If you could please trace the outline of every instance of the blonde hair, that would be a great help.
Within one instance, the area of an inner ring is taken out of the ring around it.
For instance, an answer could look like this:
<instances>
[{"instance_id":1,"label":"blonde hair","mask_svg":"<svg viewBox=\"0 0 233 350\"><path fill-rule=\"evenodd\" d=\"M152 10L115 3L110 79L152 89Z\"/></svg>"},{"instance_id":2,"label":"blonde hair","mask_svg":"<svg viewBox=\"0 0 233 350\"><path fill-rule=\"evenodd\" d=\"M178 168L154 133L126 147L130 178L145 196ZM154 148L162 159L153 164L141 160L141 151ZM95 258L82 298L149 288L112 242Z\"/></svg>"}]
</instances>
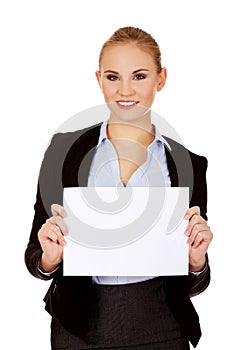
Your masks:
<instances>
[{"instance_id":1,"label":"blonde hair","mask_svg":"<svg viewBox=\"0 0 233 350\"><path fill-rule=\"evenodd\" d=\"M161 56L160 47L152 36L146 32L138 28L129 26L121 28L114 32L112 36L103 44L99 57L99 69L100 71L101 61L105 49L113 45L132 43L134 43L140 48L150 53L154 60L157 69L157 73L160 73L162 69L161 62Z\"/></svg>"}]
</instances>

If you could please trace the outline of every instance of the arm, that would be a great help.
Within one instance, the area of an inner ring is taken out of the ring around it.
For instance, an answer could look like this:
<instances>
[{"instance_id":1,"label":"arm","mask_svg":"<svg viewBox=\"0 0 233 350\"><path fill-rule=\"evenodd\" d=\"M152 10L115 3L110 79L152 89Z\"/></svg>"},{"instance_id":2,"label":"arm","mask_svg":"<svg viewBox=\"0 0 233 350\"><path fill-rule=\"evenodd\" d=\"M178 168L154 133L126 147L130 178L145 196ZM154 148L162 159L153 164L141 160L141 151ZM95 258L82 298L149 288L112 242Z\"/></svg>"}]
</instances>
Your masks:
<instances>
[{"instance_id":1,"label":"arm","mask_svg":"<svg viewBox=\"0 0 233 350\"><path fill-rule=\"evenodd\" d=\"M191 154L193 155L192 159L194 175L194 187L190 205L194 205L186 212L186 217L189 221L189 224L187 228L186 234L188 238L189 250L189 260L190 264L189 269L189 281L188 285L189 293L191 297L199 294L207 288L210 282L210 269L207 251L210 243L212 241L213 235L207 223L207 189L206 178L207 162L206 158Z\"/></svg>"},{"instance_id":2,"label":"arm","mask_svg":"<svg viewBox=\"0 0 233 350\"><path fill-rule=\"evenodd\" d=\"M78 166L87 152L85 147L81 147L82 143L81 139L88 129L84 129L73 132L55 134L48 148L45 153L43 161L41 166L38 184L36 203L34 207L35 213L28 245L25 254L25 262L28 269L36 278L49 279L62 272L62 261L59 268L55 272L48 276L41 273L38 268L42 262L41 268L50 271L57 265L49 259L44 259L49 256L44 254L46 242L46 235L49 230L49 224L52 231L49 235L53 241L54 233L61 237L60 233L55 231L50 224L55 225L60 227L62 233L64 233L62 227L59 223L56 217L56 222L48 221L51 211L51 206L55 203L62 205L63 199L63 186L76 186L79 179L83 180L81 175L77 176L75 169L78 171ZM93 140L94 146L97 142L99 134L99 126L97 127L91 127L90 130ZM66 172L64 177L63 171L65 162L69 164L69 168ZM75 144L75 150L71 152L70 151ZM37 238L40 230L40 240ZM84 167L85 171L89 167ZM58 241L62 241L58 236ZM87 178L84 175L84 180Z\"/></svg>"},{"instance_id":3,"label":"arm","mask_svg":"<svg viewBox=\"0 0 233 350\"><path fill-rule=\"evenodd\" d=\"M50 216L52 203L61 203L62 199L62 192L63 190L61 180L61 171L64 158L62 155L66 152L61 149L65 136L61 135L55 135L52 140L51 143L46 152L41 166L38 184L36 200L34 207L35 213L28 245L25 252L25 262L28 269L33 276L46 280L54 277L61 272L61 266L54 274L46 275L40 272L50 272L54 270L57 265L57 262L46 259L48 251L45 247L47 243L51 243L52 241L53 232L48 231L53 231L52 227L57 230L56 226L60 227L60 222L51 222ZM57 233L61 238L61 233L57 232Z\"/></svg>"}]
</instances>

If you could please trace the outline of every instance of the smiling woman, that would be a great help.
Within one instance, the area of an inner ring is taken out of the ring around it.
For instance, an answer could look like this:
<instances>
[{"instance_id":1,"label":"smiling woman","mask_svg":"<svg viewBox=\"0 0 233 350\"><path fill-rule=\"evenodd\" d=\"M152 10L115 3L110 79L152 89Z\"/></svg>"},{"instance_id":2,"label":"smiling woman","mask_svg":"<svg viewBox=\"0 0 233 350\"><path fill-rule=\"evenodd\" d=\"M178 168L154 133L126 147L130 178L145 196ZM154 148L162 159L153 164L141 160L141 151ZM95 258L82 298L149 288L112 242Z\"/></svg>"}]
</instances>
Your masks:
<instances>
[{"instance_id":1,"label":"smiling woman","mask_svg":"<svg viewBox=\"0 0 233 350\"><path fill-rule=\"evenodd\" d=\"M99 70L95 73L110 113L108 121L99 125L69 133L55 135L46 153L41 167L35 212L30 238L25 255L25 259L28 269L35 276L45 280L54 279L45 298L46 310L52 315L51 332L52 349L110 349L163 350L189 350L189 341L196 347L201 335L198 316L189 298L207 289L210 279L207 250L213 236L207 222L207 197L206 178L207 162L206 158L195 154L173 140L163 137L151 120L151 107L157 92L162 89L166 81L166 69L161 67L161 57L159 47L151 35L138 28L126 27L118 29L103 46L99 60ZM178 186L190 188L190 206L184 218L189 221L186 232L189 248L189 276L81 276L65 277L62 270L63 256L63 249L66 244L67 228L64 219L67 214L62 206L63 188L78 186L103 187L133 186L144 187ZM51 207L52 218L46 208Z\"/></svg>"}]
</instances>

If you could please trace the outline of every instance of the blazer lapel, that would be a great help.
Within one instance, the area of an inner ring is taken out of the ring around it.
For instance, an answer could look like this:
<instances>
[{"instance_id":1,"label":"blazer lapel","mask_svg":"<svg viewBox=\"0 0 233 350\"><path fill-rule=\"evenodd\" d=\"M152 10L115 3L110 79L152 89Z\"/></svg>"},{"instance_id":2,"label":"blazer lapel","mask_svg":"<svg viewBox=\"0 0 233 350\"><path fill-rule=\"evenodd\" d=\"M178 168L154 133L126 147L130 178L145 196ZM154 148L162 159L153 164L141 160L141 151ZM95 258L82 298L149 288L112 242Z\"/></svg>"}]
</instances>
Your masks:
<instances>
[{"instance_id":1,"label":"blazer lapel","mask_svg":"<svg viewBox=\"0 0 233 350\"><path fill-rule=\"evenodd\" d=\"M192 196L194 181L194 174L191 156L190 152L184 146L173 140L167 137L163 136L166 140L171 148L170 151L165 144L165 151L167 159L167 163L172 187L189 187L189 191L190 199Z\"/></svg>"},{"instance_id":2,"label":"blazer lapel","mask_svg":"<svg viewBox=\"0 0 233 350\"><path fill-rule=\"evenodd\" d=\"M63 187L86 187L88 182L88 177L92 160L96 151L96 146L98 142L100 131L100 123L99 125L86 129L82 135L77 137L77 138L70 148L65 159L62 172Z\"/></svg>"},{"instance_id":3,"label":"blazer lapel","mask_svg":"<svg viewBox=\"0 0 233 350\"><path fill-rule=\"evenodd\" d=\"M176 166L171 154L170 150L165 145L165 152L167 160L167 164L169 172L171 182L171 186L173 187L177 187L178 185L178 176Z\"/></svg>"}]
</instances>

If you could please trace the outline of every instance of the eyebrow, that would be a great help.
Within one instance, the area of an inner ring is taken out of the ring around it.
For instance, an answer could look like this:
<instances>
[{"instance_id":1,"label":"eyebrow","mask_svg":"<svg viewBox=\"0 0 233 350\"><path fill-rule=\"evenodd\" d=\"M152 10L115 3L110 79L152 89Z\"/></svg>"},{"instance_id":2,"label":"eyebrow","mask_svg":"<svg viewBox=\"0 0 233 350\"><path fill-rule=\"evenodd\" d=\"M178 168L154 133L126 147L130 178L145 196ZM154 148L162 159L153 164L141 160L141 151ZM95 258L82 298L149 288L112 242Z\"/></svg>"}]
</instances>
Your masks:
<instances>
[{"instance_id":1,"label":"eyebrow","mask_svg":"<svg viewBox=\"0 0 233 350\"><path fill-rule=\"evenodd\" d=\"M142 71L150 71L147 69L141 68L143 69L138 69L132 72L134 73L131 74L135 74ZM119 74L118 72L110 70L108 70L104 71L105 75L106 73Z\"/></svg>"}]
</instances>

